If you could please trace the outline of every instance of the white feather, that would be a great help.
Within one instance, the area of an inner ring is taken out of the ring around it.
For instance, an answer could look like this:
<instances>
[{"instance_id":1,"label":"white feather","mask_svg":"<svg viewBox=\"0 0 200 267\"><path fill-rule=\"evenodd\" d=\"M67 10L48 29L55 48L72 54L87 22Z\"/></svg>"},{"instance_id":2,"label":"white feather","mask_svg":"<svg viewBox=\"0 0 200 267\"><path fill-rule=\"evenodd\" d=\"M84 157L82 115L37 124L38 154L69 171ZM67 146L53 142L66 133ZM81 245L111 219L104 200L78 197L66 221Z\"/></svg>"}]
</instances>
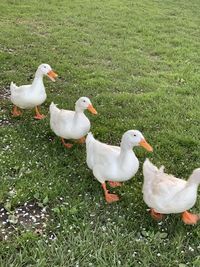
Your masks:
<instances>
[{"instance_id":1,"label":"white feather","mask_svg":"<svg viewBox=\"0 0 200 267\"><path fill-rule=\"evenodd\" d=\"M126 181L130 179L135 175L138 170L139 166L139 162L137 158L132 150L133 146L137 145L144 138L139 131L130 130L126 132L123 136L120 148L117 146L108 145L97 140L93 137L92 133L89 133L86 139L87 163L88 167L92 170L94 175L99 182L103 183L106 181L112 181L121 182ZM136 143L133 142L137 139Z\"/></svg>"},{"instance_id":2,"label":"white feather","mask_svg":"<svg viewBox=\"0 0 200 267\"><path fill-rule=\"evenodd\" d=\"M164 168L163 166L159 169L154 165L147 159L146 159L143 165L144 184L143 185L143 197L145 202L149 207L154 209L157 212L165 214L174 213L180 213L193 207L196 201L197 195L197 190L199 182L200 176L200 171L196 181L194 178L194 175L191 175L188 181L183 180L175 177L171 175L164 173Z\"/></svg>"},{"instance_id":3,"label":"white feather","mask_svg":"<svg viewBox=\"0 0 200 267\"><path fill-rule=\"evenodd\" d=\"M45 101L47 96L43 82L43 75L45 75L50 71L52 70L50 66L47 64L41 64L38 68L35 74L34 80L33 80L32 84L28 85L16 86L16 84L12 82L11 83L10 87L11 93L11 102L15 105L23 109L27 109L35 107L40 105Z\"/></svg>"},{"instance_id":4,"label":"white feather","mask_svg":"<svg viewBox=\"0 0 200 267\"><path fill-rule=\"evenodd\" d=\"M78 99L80 100L76 106L76 110L74 111L61 109L57 108L55 104L51 102L50 109L50 125L53 132L58 136L67 139L79 139L85 136L89 132L90 128L90 122L89 120L85 115L83 111L88 108L86 107L91 104L90 100L87 98L82 97L82 98ZM83 103L80 99L85 100L84 101L84 103L85 107L81 106L81 102L83 105Z\"/></svg>"}]
</instances>

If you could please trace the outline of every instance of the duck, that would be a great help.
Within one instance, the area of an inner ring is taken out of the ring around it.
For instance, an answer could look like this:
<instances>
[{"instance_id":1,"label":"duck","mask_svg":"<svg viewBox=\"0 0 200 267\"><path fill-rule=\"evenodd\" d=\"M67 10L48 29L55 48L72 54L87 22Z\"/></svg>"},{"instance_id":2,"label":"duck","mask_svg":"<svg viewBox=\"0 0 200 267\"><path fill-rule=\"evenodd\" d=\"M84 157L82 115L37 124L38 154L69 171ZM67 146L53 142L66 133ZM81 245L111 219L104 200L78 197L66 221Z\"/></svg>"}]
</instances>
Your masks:
<instances>
[{"instance_id":1,"label":"duck","mask_svg":"<svg viewBox=\"0 0 200 267\"><path fill-rule=\"evenodd\" d=\"M53 71L50 65L46 64L40 64L35 74L34 80L33 80L32 84L26 85L18 86L14 83L12 81L10 85L11 97L11 101L14 105L12 112L12 116L17 117L21 115L22 113L20 109L28 109L35 108L35 114L34 118L38 120L42 120L45 116L39 112L39 106L45 101L47 97L43 81L43 76L46 75L54 82L58 75Z\"/></svg>"},{"instance_id":2,"label":"duck","mask_svg":"<svg viewBox=\"0 0 200 267\"><path fill-rule=\"evenodd\" d=\"M197 197L197 190L200 183L200 168L195 169L187 181L176 177L170 174L164 173L164 166L162 166L158 169L155 165L153 165L149 159L146 159L143 165L143 173L144 177L143 190L143 197L144 201L150 209L151 215L154 219L159 220L163 219L164 214L169 214L182 213L182 219L185 224L196 224L200 219L200 215L193 214L188 211L190 209L195 205Z\"/></svg>"},{"instance_id":3,"label":"duck","mask_svg":"<svg viewBox=\"0 0 200 267\"><path fill-rule=\"evenodd\" d=\"M122 137L120 146L115 146L106 144L96 140L91 132L87 136L86 141L87 163L88 167L92 170L94 176L101 184L104 191L105 199L107 203L115 202L119 200L119 196L116 194L111 194L108 190L106 185L106 181L108 181L110 187L117 187L122 185L122 182L129 180L137 173L139 167L139 163L138 159L132 149L136 146L141 146L152 153L153 149L150 144L148 144L141 132L137 130L129 130L124 133Z\"/></svg>"},{"instance_id":4,"label":"duck","mask_svg":"<svg viewBox=\"0 0 200 267\"><path fill-rule=\"evenodd\" d=\"M87 97L81 97L76 101L75 106L75 111L69 110L59 109L56 104L52 102L49 109L50 111L50 126L52 130L57 136L61 137L61 140L63 144L66 148L71 148L73 144L69 143L65 143L65 139L73 139L78 140L78 142L82 144L85 143L85 137L89 131L91 126L90 121L86 116L84 112L86 109L92 113L92 114L96 115L97 113L96 109L93 106L89 98Z\"/></svg>"}]
</instances>

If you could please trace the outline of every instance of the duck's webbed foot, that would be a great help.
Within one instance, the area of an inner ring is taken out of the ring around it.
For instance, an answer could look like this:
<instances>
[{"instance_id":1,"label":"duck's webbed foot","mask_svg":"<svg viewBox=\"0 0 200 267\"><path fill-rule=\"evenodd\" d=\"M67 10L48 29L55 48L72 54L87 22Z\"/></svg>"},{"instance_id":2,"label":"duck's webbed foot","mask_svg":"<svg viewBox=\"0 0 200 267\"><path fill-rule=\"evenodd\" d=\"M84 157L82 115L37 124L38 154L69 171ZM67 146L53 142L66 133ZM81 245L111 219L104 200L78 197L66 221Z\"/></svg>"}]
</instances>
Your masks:
<instances>
[{"instance_id":1,"label":"duck's webbed foot","mask_svg":"<svg viewBox=\"0 0 200 267\"><path fill-rule=\"evenodd\" d=\"M109 185L113 188L122 186L122 183L118 182L108 181Z\"/></svg>"},{"instance_id":2,"label":"duck's webbed foot","mask_svg":"<svg viewBox=\"0 0 200 267\"><path fill-rule=\"evenodd\" d=\"M163 219L164 217L164 215L155 211L155 210L151 208L150 213L153 219L158 220L158 221Z\"/></svg>"},{"instance_id":3,"label":"duck's webbed foot","mask_svg":"<svg viewBox=\"0 0 200 267\"><path fill-rule=\"evenodd\" d=\"M119 200L119 196L116 194L107 193L106 195L105 193L105 198L108 203L110 203L115 202Z\"/></svg>"},{"instance_id":4,"label":"duck's webbed foot","mask_svg":"<svg viewBox=\"0 0 200 267\"><path fill-rule=\"evenodd\" d=\"M106 187L106 183L103 183L102 186L103 187L106 201L109 203L115 202L119 200L119 196L118 195L109 193L109 192Z\"/></svg>"},{"instance_id":5,"label":"duck's webbed foot","mask_svg":"<svg viewBox=\"0 0 200 267\"><path fill-rule=\"evenodd\" d=\"M186 211L182 213L182 219L185 224L190 224L188 225L195 224L200 220L200 216L195 214L193 214L187 211Z\"/></svg>"},{"instance_id":6,"label":"duck's webbed foot","mask_svg":"<svg viewBox=\"0 0 200 267\"><path fill-rule=\"evenodd\" d=\"M37 106L36 105L35 110L36 114L35 114L34 118L38 120L45 119L43 118L47 117L39 112L39 107Z\"/></svg>"},{"instance_id":7,"label":"duck's webbed foot","mask_svg":"<svg viewBox=\"0 0 200 267\"><path fill-rule=\"evenodd\" d=\"M22 113L16 105L14 105L12 112L12 116L15 117L17 117L21 115Z\"/></svg>"},{"instance_id":8,"label":"duck's webbed foot","mask_svg":"<svg viewBox=\"0 0 200 267\"><path fill-rule=\"evenodd\" d=\"M78 140L79 145L80 144L84 144L86 139L87 138L83 137L79 139Z\"/></svg>"},{"instance_id":9,"label":"duck's webbed foot","mask_svg":"<svg viewBox=\"0 0 200 267\"><path fill-rule=\"evenodd\" d=\"M61 140L64 146L69 149L73 146L73 144L67 143L65 142L64 138L61 138Z\"/></svg>"}]
</instances>

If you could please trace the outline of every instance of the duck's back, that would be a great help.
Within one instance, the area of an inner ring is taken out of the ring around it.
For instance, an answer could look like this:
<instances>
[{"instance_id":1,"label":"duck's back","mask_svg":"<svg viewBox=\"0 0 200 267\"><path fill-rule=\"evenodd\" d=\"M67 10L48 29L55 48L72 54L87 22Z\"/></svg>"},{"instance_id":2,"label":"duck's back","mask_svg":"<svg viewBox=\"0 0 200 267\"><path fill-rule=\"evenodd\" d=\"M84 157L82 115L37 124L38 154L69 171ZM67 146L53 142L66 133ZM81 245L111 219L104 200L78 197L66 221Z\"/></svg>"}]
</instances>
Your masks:
<instances>
[{"instance_id":1,"label":"duck's back","mask_svg":"<svg viewBox=\"0 0 200 267\"><path fill-rule=\"evenodd\" d=\"M152 183L152 192L154 195L161 196L169 196L173 198L173 196L182 190L183 190L186 184L186 181L177 178L172 175L171 175L164 173L160 174L158 173Z\"/></svg>"},{"instance_id":2,"label":"duck's back","mask_svg":"<svg viewBox=\"0 0 200 267\"><path fill-rule=\"evenodd\" d=\"M94 166L99 164L104 165L108 165L112 163L114 159L115 160L116 160L120 153L120 148L116 146L111 146L101 142L95 139L91 133L89 133L86 139L87 160L88 167L92 170Z\"/></svg>"}]
</instances>

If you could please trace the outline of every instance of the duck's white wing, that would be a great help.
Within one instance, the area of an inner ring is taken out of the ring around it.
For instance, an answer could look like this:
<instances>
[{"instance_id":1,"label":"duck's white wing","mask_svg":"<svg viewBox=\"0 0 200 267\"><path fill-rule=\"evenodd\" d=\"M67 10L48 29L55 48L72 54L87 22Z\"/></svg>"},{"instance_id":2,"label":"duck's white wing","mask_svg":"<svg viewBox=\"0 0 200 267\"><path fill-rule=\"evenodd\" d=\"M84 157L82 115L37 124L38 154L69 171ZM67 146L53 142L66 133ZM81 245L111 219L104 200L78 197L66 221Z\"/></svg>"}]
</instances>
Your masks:
<instances>
[{"instance_id":1,"label":"duck's white wing","mask_svg":"<svg viewBox=\"0 0 200 267\"><path fill-rule=\"evenodd\" d=\"M74 117L74 113L73 111L63 110L59 109L54 103L51 103L50 108L50 121L51 129L59 136L63 137L63 134L66 130L67 127L70 131L70 128Z\"/></svg>"},{"instance_id":2,"label":"duck's white wing","mask_svg":"<svg viewBox=\"0 0 200 267\"><path fill-rule=\"evenodd\" d=\"M116 146L111 146L101 142L95 139L91 133L89 133L86 139L87 160L88 167L93 170L93 166L98 164L105 165L111 163L112 163L113 159L116 159L120 152L120 148Z\"/></svg>"},{"instance_id":3,"label":"duck's white wing","mask_svg":"<svg viewBox=\"0 0 200 267\"><path fill-rule=\"evenodd\" d=\"M155 195L164 197L165 196L169 196L167 197L173 198L175 194L176 194L184 189L186 185L186 181L175 177L173 175L169 175L165 173L161 174L157 173L155 179L152 184L152 193Z\"/></svg>"},{"instance_id":4,"label":"duck's white wing","mask_svg":"<svg viewBox=\"0 0 200 267\"><path fill-rule=\"evenodd\" d=\"M186 181L177 178L172 175L171 175L164 173L164 169L163 165L159 170L155 165L153 165L147 158L143 165L144 184L143 185L143 193L147 195L152 195L160 197L168 196L173 197L173 196L184 188L186 184Z\"/></svg>"},{"instance_id":5,"label":"duck's white wing","mask_svg":"<svg viewBox=\"0 0 200 267\"><path fill-rule=\"evenodd\" d=\"M11 96L16 97L19 95L23 94L24 93L29 89L30 89L31 85L23 85L18 87L15 83L11 82L10 87L11 92Z\"/></svg>"},{"instance_id":6,"label":"duck's white wing","mask_svg":"<svg viewBox=\"0 0 200 267\"><path fill-rule=\"evenodd\" d=\"M61 109L59 113L59 116L58 116L60 124L66 124L64 125L71 123L74 117L75 113L74 111Z\"/></svg>"},{"instance_id":7,"label":"duck's white wing","mask_svg":"<svg viewBox=\"0 0 200 267\"><path fill-rule=\"evenodd\" d=\"M13 83L12 82L10 86L11 92L11 98L10 98L13 104L16 105L21 108L27 108L34 107L33 103L33 100L31 96L32 90L31 85L24 85L19 87L17 86Z\"/></svg>"}]
</instances>

